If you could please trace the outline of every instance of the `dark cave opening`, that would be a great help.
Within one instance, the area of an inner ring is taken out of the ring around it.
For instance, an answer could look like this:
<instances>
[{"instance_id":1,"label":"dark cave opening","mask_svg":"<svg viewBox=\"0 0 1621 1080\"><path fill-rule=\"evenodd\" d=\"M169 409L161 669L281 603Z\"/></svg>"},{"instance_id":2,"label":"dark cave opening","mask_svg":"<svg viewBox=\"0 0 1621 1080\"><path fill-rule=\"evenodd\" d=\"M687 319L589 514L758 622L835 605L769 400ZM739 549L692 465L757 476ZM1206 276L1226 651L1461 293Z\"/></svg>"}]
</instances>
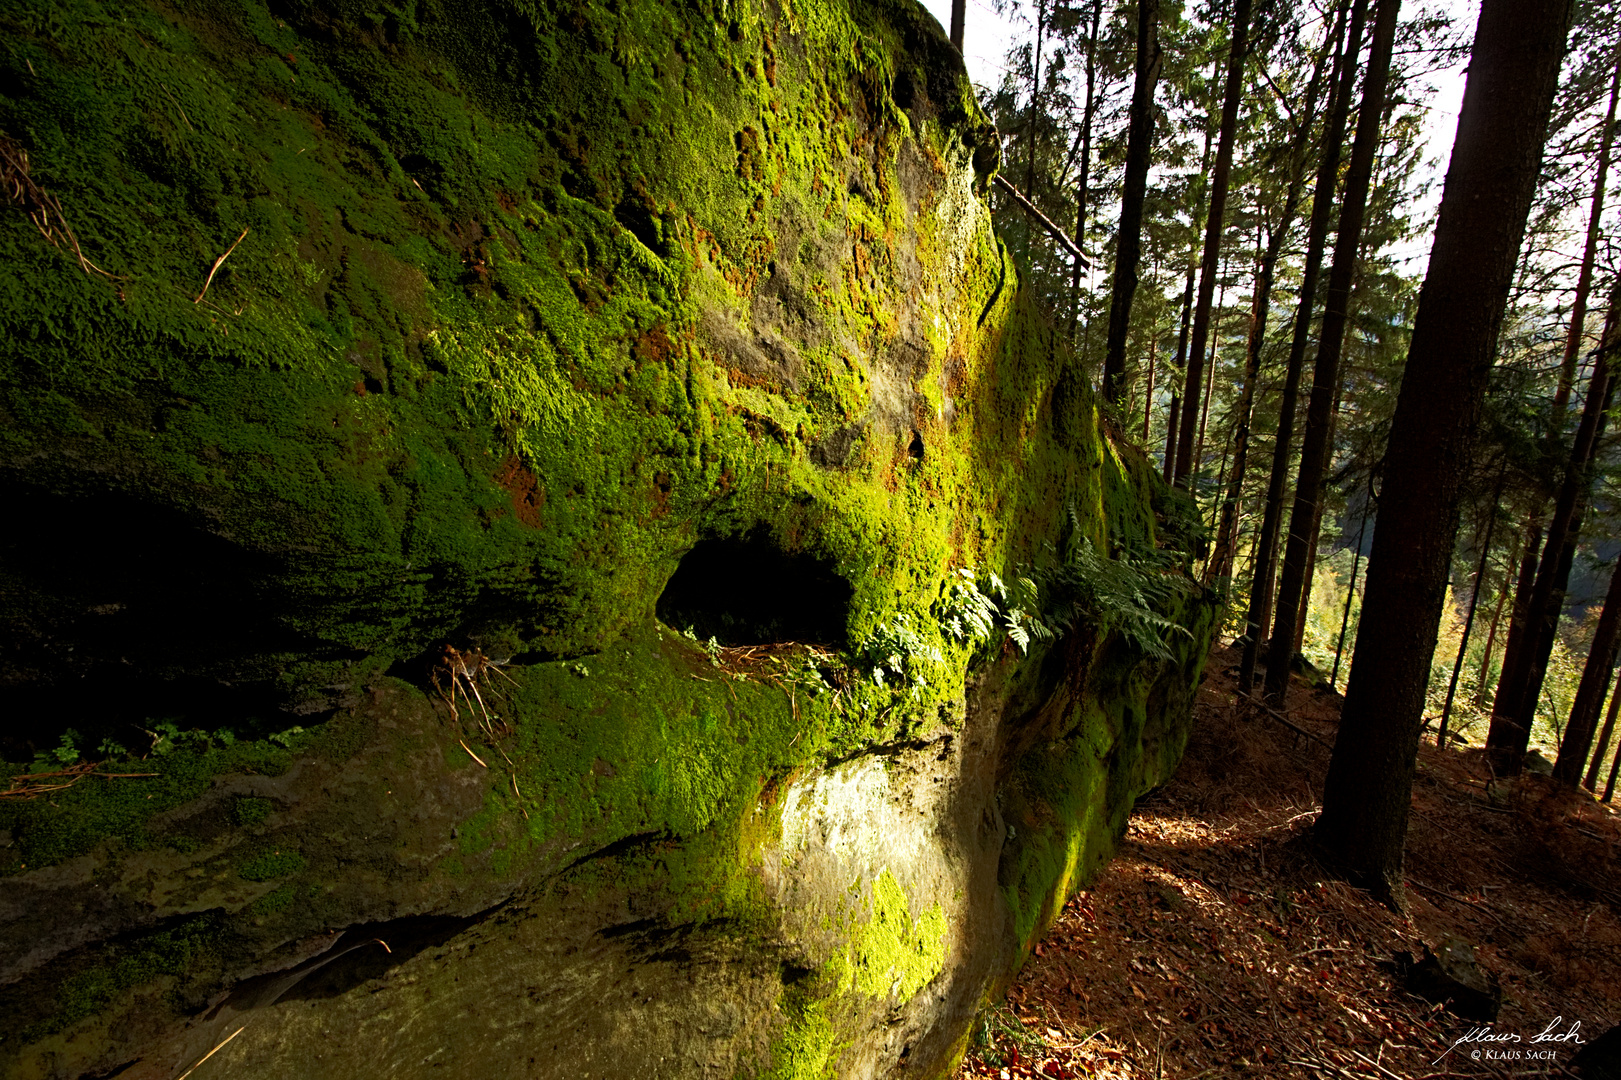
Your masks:
<instances>
[{"instance_id":1,"label":"dark cave opening","mask_svg":"<svg viewBox=\"0 0 1621 1080\"><path fill-rule=\"evenodd\" d=\"M842 649L846 643L846 624L853 591L849 582L836 572L831 561L809 555L784 552L759 530L745 536L702 540L684 556L660 598L655 611L662 622L676 629L690 630L700 639L714 638L723 645L740 646L789 642L814 643Z\"/></svg>"},{"instance_id":2,"label":"dark cave opening","mask_svg":"<svg viewBox=\"0 0 1621 1080\"><path fill-rule=\"evenodd\" d=\"M231 737L256 738L297 725L310 726L326 718L292 706L277 680L277 654L308 650L310 643L281 624L289 605L271 586L280 564L210 531L204 522L115 493L93 491L72 499L24 485L7 484L0 494L15 515L0 533L0 687L9 705L0 726L0 760L28 761L41 754L70 758L66 738L84 759L146 753L163 730L225 732Z\"/></svg>"}]
</instances>

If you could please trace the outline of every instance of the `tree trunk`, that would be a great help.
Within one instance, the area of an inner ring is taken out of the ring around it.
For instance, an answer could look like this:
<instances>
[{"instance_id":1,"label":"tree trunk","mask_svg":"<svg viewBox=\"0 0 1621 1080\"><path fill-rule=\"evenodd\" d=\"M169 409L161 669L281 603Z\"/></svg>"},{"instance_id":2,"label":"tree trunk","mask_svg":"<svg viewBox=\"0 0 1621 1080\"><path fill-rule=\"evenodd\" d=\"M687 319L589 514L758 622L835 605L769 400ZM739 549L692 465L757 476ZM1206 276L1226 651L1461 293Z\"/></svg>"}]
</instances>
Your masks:
<instances>
[{"instance_id":1,"label":"tree trunk","mask_svg":"<svg viewBox=\"0 0 1621 1080\"><path fill-rule=\"evenodd\" d=\"M1167 483L1171 483L1175 456L1174 441L1179 427L1180 397L1173 391L1168 411L1167 447L1163 467L1163 478Z\"/></svg>"},{"instance_id":2,"label":"tree trunk","mask_svg":"<svg viewBox=\"0 0 1621 1080\"><path fill-rule=\"evenodd\" d=\"M1612 571L1611 580L1560 747L1553 773L1554 780L1574 788L1581 779L1591 748L1599 713L1615 662L1621 627L1621 565Z\"/></svg>"},{"instance_id":3,"label":"tree trunk","mask_svg":"<svg viewBox=\"0 0 1621 1080\"><path fill-rule=\"evenodd\" d=\"M1329 681L1329 687L1332 692L1337 685L1338 675L1341 664L1344 643L1348 628L1352 605L1356 595L1356 588L1359 566L1365 539L1366 530L1372 511L1374 469L1370 469L1368 488L1365 503L1353 558L1353 564L1341 626L1337 640L1334 662Z\"/></svg>"},{"instance_id":4,"label":"tree trunk","mask_svg":"<svg viewBox=\"0 0 1621 1080\"><path fill-rule=\"evenodd\" d=\"M1269 649L1265 692L1276 708L1283 708L1287 693L1291 653L1308 567L1308 552L1314 538L1310 531L1317 516L1328 453L1335 401L1340 391L1339 360L1342 349L1353 276L1361 243L1361 230L1385 108L1385 98L1400 0L1379 0L1358 121L1347 172L1333 262L1330 273L1296 485L1295 498L1278 589L1277 612Z\"/></svg>"},{"instance_id":5,"label":"tree trunk","mask_svg":"<svg viewBox=\"0 0 1621 1080\"><path fill-rule=\"evenodd\" d=\"M1210 343L1209 357L1206 363L1206 371L1202 410L1198 427L1197 442L1192 464L1192 473L1197 475L1202 467L1203 456L1210 400L1212 396L1217 355L1218 341L1213 338ZM1221 306L1218 302L1216 306L1218 310Z\"/></svg>"},{"instance_id":6,"label":"tree trunk","mask_svg":"<svg viewBox=\"0 0 1621 1080\"><path fill-rule=\"evenodd\" d=\"M1499 595L1488 630L1475 698L1475 705L1477 709L1485 707L1486 689L1490 676L1490 665L1503 607L1510 592L1511 579L1510 574L1519 554L1518 548L1513 548L1505 561L1503 579L1499 589Z\"/></svg>"},{"instance_id":7,"label":"tree trunk","mask_svg":"<svg viewBox=\"0 0 1621 1080\"><path fill-rule=\"evenodd\" d=\"M1338 174L1339 156L1347 123L1368 0L1352 0L1347 42L1337 58L1315 183L1303 273L1282 394L1272 462L1264 504L1245 627L1247 637L1240 664L1239 689L1245 695L1252 690L1263 628L1270 623L1273 604L1273 580L1279 529L1289 469L1291 443L1300 382Z\"/></svg>"},{"instance_id":8,"label":"tree trunk","mask_svg":"<svg viewBox=\"0 0 1621 1080\"><path fill-rule=\"evenodd\" d=\"M1260 359L1269 317L1272 287L1283 244L1292 226L1303 191L1310 138L1313 131L1318 100L1326 64L1337 47L1347 12L1343 4L1339 9L1332 32L1316 62L1306 92L1300 124L1291 141L1288 159L1292 169L1283 207L1267 243L1256 278L1251 326L1247 341L1244 375L1233 447L1233 468L1222 503L1210 575L1212 581L1231 578L1238 523L1238 510L1246 471L1255 388L1259 377Z\"/></svg>"},{"instance_id":9,"label":"tree trunk","mask_svg":"<svg viewBox=\"0 0 1621 1080\"><path fill-rule=\"evenodd\" d=\"M1144 426L1142 440L1145 450L1150 442L1154 384L1158 341L1157 320L1149 335L1147 383L1145 392L1144 413Z\"/></svg>"},{"instance_id":10,"label":"tree trunk","mask_svg":"<svg viewBox=\"0 0 1621 1080\"><path fill-rule=\"evenodd\" d=\"M1036 174L1037 133L1039 122L1039 101L1041 94L1041 67L1047 9L1046 0L1036 0L1036 38L1033 56L1032 85L1027 126L1027 175L1024 190L1031 201L1036 198L1035 182Z\"/></svg>"},{"instance_id":11,"label":"tree trunk","mask_svg":"<svg viewBox=\"0 0 1621 1080\"><path fill-rule=\"evenodd\" d=\"M1474 579L1468 611L1440 719L1436 744L1438 748L1444 747L1453 702L1477 609L1481 589L1489 564L1489 556L1496 520L1497 506L1501 499L1507 476L1507 461L1505 460L1498 479L1495 492L1488 510L1488 520L1481 548L1480 559Z\"/></svg>"},{"instance_id":12,"label":"tree trunk","mask_svg":"<svg viewBox=\"0 0 1621 1080\"><path fill-rule=\"evenodd\" d=\"M1543 533L1542 519L1543 499L1539 497L1528 516L1525 537L1515 589L1510 623L1494 698L1494 713L1496 709L1495 697L1501 697L1507 702L1503 680L1514 669L1525 646L1526 621L1530 613L1531 597L1534 589Z\"/></svg>"},{"instance_id":13,"label":"tree trunk","mask_svg":"<svg viewBox=\"0 0 1621 1080\"><path fill-rule=\"evenodd\" d=\"M1124 390L1126 346L1132 303L1138 283L1138 266L1141 254L1141 228L1153 139L1153 99L1162 63L1158 36L1158 0L1138 0L1137 42L1134 86L1130 114L1121 212L1119 221L1116 268L1113 282L1103 378L1103 395L1110 404L1119 404Z\"/></svg>"},{"instance_id":14,"label":"tree trunk","mask_svg":"<svg viewBox=\"0 0 1621 1080\"><path fill-rule=\"evenodd\" d=\"M1611 691L1611 697L1604 725L1599 737L1598 745L1593 755L1592 761L1584 781L1584 786L1590 791L1597 792L1597 779L1612 737L1616 723L1618 711L1621 711L1621 676L1618 676L1616 684Z\"/></svg>"},{"instance_id":15,"label":"tree trunk","mask_svg":"<svg viewBox=\"0 0 1621 1080\"><path fill-rule=\"evenodd\" d=\"M1235 0L1225 92L1204 242L1199 289L1193 315L1176 464L1172 481L1186 490L1193 460L1195 425L1200 409L1205 344L1208 336L1211 306L1215 291L1238 112L1243 90L1243 70L1248 51L1249 18L1252 0Z\"/></svg>"},{"instance_id":16,"label":"tree trunk","mask_svg":"<svg viewBox=\"0 0 1621 1080\"><path fill-rule=\"evenodd\" d=\"M1604 206L1606 182L1612 148L1618 94L1621 90L1621 56L1618 56L1617 66L1613 75L1607 111L1602 134L1583 258L1578 276L1571 316L1553 408L1554 417L1558 418L1564 414L1574 384L1595 260L1600 224Z\"/></svg>"},{"instance_id":17,"label":"tree trunk","mask_svg":"<svg viewBox=\"0 0 1621 1080\"><path fill-rule=\"evenodd\" d=\"M1177 347L1172 378L1177 371L1185 371L1186 353L1189 332L1194 285L1195 267L1190 263L1186 277ZM1168 483L1173 480L1180 424L1180 395L1173 389L1170 406L1163 471L1164 478Z\"/></svg>"},{"instance_id":18,"label":"tree trunk","mask_svg":"<svg viewBox=\"0 0 1621 1080\"><path fill-rule=\"evenodd\" d=\"M1591 481L1590 465L1602 426L1611 382L1605 355L1601 352L1595 361L1583 413L1559 489L1527 611L1520 647L1506 662L1494 706L1486 747L1493 769L1500 775L1518 774L1529 741L1531 725L1558 622L1582 518L1584 498ZM1612 298L1610 328L1614 325L1618 295Z\"/></svg>"},{"instance_id":19,"label":"tree trunk","mask_svg":"<svg viewBox=\"0 0 1621 1080\"><path fill-rule=\"evenodd\" d=\"M1464 477L1538 173L1571 12L1571 0L1483 0L1455 142L1387 449L1386 470L1352 669L1316 831L1319 844L1353 879L1393 906L1403 905L1403 856L1422 712L1457 526L1460 483Z\"/></svg>"},{"instance_id":20,"label":"tree trunk","mask_svg":"<svg viewBox=\"0 0 1621 1080\"><path fill-rule=\"evenodd\" d=\"M1094 0L1092 18L1087 45L1086 66L1087 101L1083 114L1080 169L1076 191L1076 220L1074 242L1077 249L1084 252L1088 209L1092 130L1096 107L1096 48L1103 0ZM1072 265L1070 319L1067 337L1074 346L1080 310L1080 282L1083 266L1081 259L1075 259Z\"/></svg>"},{"instance_id":21,"label":"tree trunk","mask_svg":"<svg viewBox=\"0 0 1621 1080\"><path fill-rule=\"evenodd\" d=\"M1302 652L1304 634L1309 619L1315 573L1318 567L1322 532L1322 521L1324 510L1323 500L1319 499L1314 515L1310 536L1311 540L1305 558L1305 571L1300 593L1300 599L1288 654L1290 662Z\"/></svg>"},{"instance_id":22,"label":"tree trunk","mask_svg":"<svg viewBox=\"0 0 1621 1080\"><path fill-rule=\"evenodd\" d=\"M952 43L961 54L964 50L964 36L966 0L952 0L949 37Z\"/></svg>"}]
</instances>

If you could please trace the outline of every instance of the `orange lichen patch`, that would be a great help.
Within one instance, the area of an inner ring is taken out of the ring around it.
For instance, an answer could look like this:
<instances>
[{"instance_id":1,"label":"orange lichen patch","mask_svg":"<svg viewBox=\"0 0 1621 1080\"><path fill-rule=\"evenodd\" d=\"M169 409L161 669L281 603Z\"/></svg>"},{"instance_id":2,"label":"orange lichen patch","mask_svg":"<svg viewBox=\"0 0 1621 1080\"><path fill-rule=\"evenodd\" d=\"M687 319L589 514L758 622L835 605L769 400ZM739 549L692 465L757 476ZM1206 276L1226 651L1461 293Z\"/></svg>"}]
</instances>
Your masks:
<instances>
[{"instance_id":1,"label":"orange lichen patch","mask_svg":"<svg viewBox=\"0 0 1621 1080\"><path fill-rule=\"evenodd\" d=\"M539 528L542 523L541 512L544 507L546 497L535 476L519 460L515 455L509 455L493 478L511 497L514 514L521 523L532 528Z\"/></svg>"},{"instance_id":2,"label":"orange lichen patch","mask_svg":"<svg viewBox=\"0 0 1621 1080\"><path fill-rule=\"evenodd\" d=\"M646 331L636 339L632 347L633 354L640 360L661 364L667 362L675 353L676 347L669 337L666 328L662 325L657 325Z\"/></svg>"}]
</instances>

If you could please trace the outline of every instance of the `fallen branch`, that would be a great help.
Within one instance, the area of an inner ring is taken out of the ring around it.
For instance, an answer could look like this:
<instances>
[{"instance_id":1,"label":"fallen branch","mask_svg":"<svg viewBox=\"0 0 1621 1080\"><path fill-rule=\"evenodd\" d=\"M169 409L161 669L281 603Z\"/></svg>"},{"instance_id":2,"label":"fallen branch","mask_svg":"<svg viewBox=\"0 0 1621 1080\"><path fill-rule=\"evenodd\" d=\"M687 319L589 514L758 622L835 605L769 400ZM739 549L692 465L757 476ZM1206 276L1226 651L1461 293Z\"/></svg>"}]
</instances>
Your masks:
<instances>
[{"instance_id":1,"label":"fallen branch","mask_svg":"<svg viewBox=\"0 0 1621 1080\"><path fill-rule=\"evenodd\" d=\"M21 202L39 233L54 247L62 248L64 239L84 273L98 274L115 281L124 279L100 268L84 255L76 238L67 223L59 201L43 189L31 178L28 154L4 135L0 135L0 187L5 187L7 202Z\"/></svg>"},{"instance_id":2,"label":"fallen branch","mask_svg":"<svg viewBox=\"0 0 1621 1080\"><path fill-rule=\"evenodd\" d=\"M1301 735L1314 741L1332 751L1334 747L1325 740L1289 720L1285 715L1265 704L1251 694L1243 699L1273 719Z\"/></svg>"},{"instance_id":3,"label":"fallen branch","mask_svg":"<svg viewBox=\"0 0 1621 1080\"><path fill-rule=\"evenodd\" d=\"M1014 200L1023 209L1040 223L1051 237L1077 260L1082 267L1090 268L1091 264L1079 247L1054 223L1009 181L999 173L993 178Z\"/></svg>"},{"instance_id":4,"label":"fallen branch","mask_svg":"<svg viewBox=\"0 0 1621 1080\"><path fill-rule=\"evenodd\" d=\"M12 776L12 787L0 792L0 799L29 799L71 787L86 776L95 776L105 778L149 778L161 775L157 773L112 773L100 771L94 763L84 763L52 772L17 774ZM51 784L38 782L64 778L66 782Z\"/></svg>"},{"instance_id":5,"label":"fallen branch","mask_svg":"<svg viewBox=\"0 0 1621 1080\"><path fill-rule=\"evenodd\" d=\"M232 244L214 263L209 272L203 289L195 300L194 304L200 303L206 294L219 268L250 231L246 227L242 232Z\"/></svg>"}]
</instances>

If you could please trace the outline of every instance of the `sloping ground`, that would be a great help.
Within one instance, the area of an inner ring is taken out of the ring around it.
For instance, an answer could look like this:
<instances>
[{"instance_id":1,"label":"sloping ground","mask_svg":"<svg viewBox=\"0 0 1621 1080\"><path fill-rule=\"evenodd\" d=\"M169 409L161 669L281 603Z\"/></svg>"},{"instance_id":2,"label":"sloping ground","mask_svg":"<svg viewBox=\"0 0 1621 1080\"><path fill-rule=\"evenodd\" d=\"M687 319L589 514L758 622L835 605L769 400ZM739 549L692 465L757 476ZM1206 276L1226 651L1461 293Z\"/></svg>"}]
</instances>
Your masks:
<instances>
[{"instance_id":1,"label":"sloping ground","mask_svg":"<svg viewBox=\"0 0 1621 1080\"><path fill-rule=\"evenodd\" d=\"M1308 845L1329 750L1267 718L1249 719L1235 703L1233 649L1217 649L1209 658L1188 753L1173 781L1138 804L1118 857L1093 885L1070 902L997 1011L985 1017L960 1076L1160 1076L1399 1077L1567 1075L1575 1042L1533 1041L1549 1029L1591 1041L1621 1019L1621 879L1617 874L1621 827L1612 808L1556 790L1541 776L1491 784L1479 751L1421 749L1408 852L1408 914L1399 917L1322 872ZM1480 1026L1405 992L1395 974L1396 953L1420 954L1449 933L1477 944L1480 963L1500 976L1505 1002L1492 1030L1520 1041L1452 1044ZM1295 685L1290 716L1331 744L1340 700Z\"/></svg>"}]
</instances>

